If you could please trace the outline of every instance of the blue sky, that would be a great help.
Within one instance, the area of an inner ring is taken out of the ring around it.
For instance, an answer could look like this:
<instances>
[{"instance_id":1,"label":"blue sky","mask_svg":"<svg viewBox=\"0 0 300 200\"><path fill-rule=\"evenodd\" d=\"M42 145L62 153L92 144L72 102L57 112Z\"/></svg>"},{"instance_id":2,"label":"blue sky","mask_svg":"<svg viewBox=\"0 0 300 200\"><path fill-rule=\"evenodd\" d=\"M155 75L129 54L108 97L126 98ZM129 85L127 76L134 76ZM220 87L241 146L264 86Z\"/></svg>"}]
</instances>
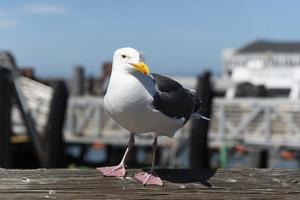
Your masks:
<instances>
[{"instance_id":1,"label":"blue sky","mask_svg":"<svg viewBox=\"0 0 300 200\"><path fill-rule=\"evenodd\" d=\"M145 55L145 61L153 72L167 74L192 74L199 73L204 69L209 69L217 74L221 72L221 54L223 49L227 47L238 47L256 39L269 39L291 41L300 41L300 27L297 23L300 19L300 1L294 0L277 1L265 0L253 0L249 1L243 0L153 0L149 1L143 0L113 0L109 1L95 0L82 1L76 0L46 0L42 1L20 0L2 0L0 4L0 49L9 50L16 56L18 64L22 66L34 66L38 75L43 76L71 76L73 67L79 64L86 66L88 75L99 75L100 67L103 62L111 59L115 49L128 46L141 50Z\"/></svg>"}]
</instances>

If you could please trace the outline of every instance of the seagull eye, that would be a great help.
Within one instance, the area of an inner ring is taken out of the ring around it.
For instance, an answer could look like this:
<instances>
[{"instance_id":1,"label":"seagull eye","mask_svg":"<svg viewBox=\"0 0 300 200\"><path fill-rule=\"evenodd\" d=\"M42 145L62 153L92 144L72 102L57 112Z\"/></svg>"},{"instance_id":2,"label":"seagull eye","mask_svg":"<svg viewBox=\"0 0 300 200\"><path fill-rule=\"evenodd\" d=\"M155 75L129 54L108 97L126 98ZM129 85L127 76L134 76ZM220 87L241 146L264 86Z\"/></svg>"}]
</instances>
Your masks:
<instances>
[{"instance_id":1,"label":"seagull eye","mask_svg":"<svg viewBox=\"0 0 300 200\"><path fill-rule=\"evenodd\" d=\"M126 55L121 55L124 60L126 57Z\"/></svg>"}]
</instances>

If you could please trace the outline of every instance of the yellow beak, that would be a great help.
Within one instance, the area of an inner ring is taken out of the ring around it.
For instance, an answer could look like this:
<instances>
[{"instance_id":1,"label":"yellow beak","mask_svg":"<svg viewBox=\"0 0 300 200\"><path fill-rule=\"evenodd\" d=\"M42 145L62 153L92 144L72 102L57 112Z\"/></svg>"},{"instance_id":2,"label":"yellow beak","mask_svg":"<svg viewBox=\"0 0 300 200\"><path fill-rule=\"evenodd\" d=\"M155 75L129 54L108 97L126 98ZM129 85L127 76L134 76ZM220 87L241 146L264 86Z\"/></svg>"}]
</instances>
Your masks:
<instances>
[{"instance_id":1,"label":"yellow beak","mask_svg":"<svg viewBox=\"0 0 300 200\"><path fill-rule=\"evenodd\" d=\"M151 72L150 71L148 67L145 63L141 62L137 63L131 63L131 65L135 67L135 69L144 74L147 75Z\"/></svg>"}]
</instances>

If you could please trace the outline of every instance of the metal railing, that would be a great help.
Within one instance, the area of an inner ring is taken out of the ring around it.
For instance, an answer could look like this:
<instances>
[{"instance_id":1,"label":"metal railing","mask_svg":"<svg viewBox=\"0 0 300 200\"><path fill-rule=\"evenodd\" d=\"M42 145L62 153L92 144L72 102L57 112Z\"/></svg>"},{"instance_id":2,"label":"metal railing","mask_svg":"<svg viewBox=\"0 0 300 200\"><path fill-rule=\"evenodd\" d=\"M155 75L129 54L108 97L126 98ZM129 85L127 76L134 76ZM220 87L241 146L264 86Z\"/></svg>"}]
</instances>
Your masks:
<instances>
[{"instance_id":1,"label":"metal railing","mask_svg":"<svg viewBox=\"0 0 300 200\"><path fill-rule=\"evenodd\" d=\"M253 145L296 148L300 148L300 101L296 100L271 98L238 98L232 99L214 98L213 107L210 125L209 136L210 146L215 147L219 147L225 142L229 145L233 145L236 143L241 143ZM69 100L64 130L65 139L67 142L82 143L92 143L98 141L105 143L113 144L126 145L129 135L127 131L119 127L105 112L103 106L103 97L81 96L83 97L71 97ZM25 98L31 111L38 129L41 130L45 124L49 107L50 97L52 91L50 87L29 90L33 83L29 80L23 77L22 82L24 89ZM20 115L17 108L13 108L13 118L14 130L18 132L24 132L24 127ZM142 145L151 145L152 141L152 134L144 134L137 137L137 144ZM190 124L189 123L177 134L186 139L189 137ZM170 140L166 139L161 139L162 144L170 145Z\"/></svg>"},{"instance_id":2,"label":"metal railing","mask_svg":"<svg viewBox=\"0 0 300 200\"><path fill-rule=\"evenodd\" d=\"M252 145L271 146L275 147L282 146L293 148L300 148L300 101L295 101L287 99L265 98L238 98L229 100L217 98L214 101L212 120L211 121L209 134L212 145L218 146L225 141L229 143L239 142Z\"/></svg>"},{"instance_id":3,"label":"metal railing","mask_svg":"<svg viewBox=\"0 0 300 200\"><path fill-rule=\"evenodd\" d=\"M127 145L129 137L129 132L121 127L110 118L104 109L103 102L103 97L83 96L78 97L71 97L69 100L67 112L67 119L66 119L64 132L66 141L68 142L81 143L93 143L98 141L104 143L108 144L123 145ZM153 134L149 133L144 134L138 134L136 137L136 144L142 146L147 145L151 145L153 141ZM159 142L161 146L162 145L171 145L172 141L166 138L160 138Z\"/></svg>"}]
</instances>

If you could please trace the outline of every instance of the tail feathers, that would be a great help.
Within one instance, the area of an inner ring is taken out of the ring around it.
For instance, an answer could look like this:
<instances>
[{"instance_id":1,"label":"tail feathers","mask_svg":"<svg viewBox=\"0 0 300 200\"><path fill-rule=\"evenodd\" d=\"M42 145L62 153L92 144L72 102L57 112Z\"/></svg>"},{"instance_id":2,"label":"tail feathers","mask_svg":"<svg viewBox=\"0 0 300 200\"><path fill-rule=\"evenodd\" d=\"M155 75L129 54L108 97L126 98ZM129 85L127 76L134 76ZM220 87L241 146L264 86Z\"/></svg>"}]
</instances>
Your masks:
<instances>
[{"instance_id":1,"label":"tail feathers","mask_svg":"<svg viewBox=\"0 0 300 200\"><path fill-rule=\"evenodd\" d=\"M192 115L192 119L203 119L209 121L210 121L210 118L208 118L198 113L193 113Z\"/></svg>"}]
</instances>

